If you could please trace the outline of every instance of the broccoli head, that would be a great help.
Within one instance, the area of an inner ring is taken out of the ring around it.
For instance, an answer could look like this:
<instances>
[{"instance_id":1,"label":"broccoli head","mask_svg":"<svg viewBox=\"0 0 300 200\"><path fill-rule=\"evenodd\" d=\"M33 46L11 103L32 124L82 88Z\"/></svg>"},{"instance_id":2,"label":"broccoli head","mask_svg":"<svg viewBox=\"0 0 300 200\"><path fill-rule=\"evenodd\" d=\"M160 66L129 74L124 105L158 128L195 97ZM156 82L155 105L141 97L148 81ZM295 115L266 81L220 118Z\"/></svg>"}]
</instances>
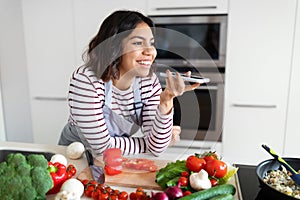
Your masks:
<instances>
[{"instance_id":1,"label":"broccoli head","mask_svg":"<svg viewBox=\"0 0 300 200\"><path fill-rule=\"evenodd\" d=\"M47 168L48 166L48 162L44 156L45 155L37 154L31 154L27 156L28 164L34 167L38 167Z\"/></svg>"},{"instance_id":2,"label":"broccoli head","mask_svg":"<svg viewBox=\"0 0 300 200\"><path fill-rule=\"evenodd\" d=\"M0 194L1 200L16 200L14 199L31 200L46 199L46 194L53 186L53 182L49 172L47 171L48 166L48 162L43 155L33 154L27 156L27 157L22 154L18 153L12 153L7 156L5 161L0 163Z\"/></svg>"},{"instance_id":3,"label":"broccoli head","mask_svg":"<svg viewBox=\"0 0 300 200\"><path fill-rule=\"evenodd\" d=\"M23 163L27 163L26 158L23 154L19 153L10 153L12 154L8 154L8 156L6 158L7 163L13 167L15 167Z\"/></svg>"},{"instance_id":4,"label":"broccoli head","mask_svg":"<svg viewBox=\"0 0 300 200\"><path fill-rule=\"evenodd\" d=\"M53 183L52 179L48 170L44 170L44 168L40 167L34 167L31 172L32 184L35 189L40 197L45 198L46 196L45 194L54 186Z\"/></svg>"}]
</instances>

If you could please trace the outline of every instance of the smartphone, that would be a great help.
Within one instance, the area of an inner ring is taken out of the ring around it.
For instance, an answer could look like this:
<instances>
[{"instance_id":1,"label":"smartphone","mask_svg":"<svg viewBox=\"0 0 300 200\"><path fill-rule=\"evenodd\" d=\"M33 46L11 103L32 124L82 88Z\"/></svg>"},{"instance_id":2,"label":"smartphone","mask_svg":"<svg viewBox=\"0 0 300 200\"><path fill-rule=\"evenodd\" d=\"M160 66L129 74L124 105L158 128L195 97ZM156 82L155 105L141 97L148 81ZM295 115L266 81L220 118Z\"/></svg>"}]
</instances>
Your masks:
<instances>
[{"instance_id":1,"label":"smartphone","mask_svg":"<svg viewBox=\"0 0 300 200\"><path fill-rule=\"evenodd\" d=\"M188 82L195 83L206 83L210 82L210 79L208 78L192 75L189 77L184 74L180 73L179 73L183 80ZM165 72L161 72L158 74L162 77L167 77L167 74ZM176 73L175 72L171 72L172 76L176 76Z\"/></svg>"}]
</instances>

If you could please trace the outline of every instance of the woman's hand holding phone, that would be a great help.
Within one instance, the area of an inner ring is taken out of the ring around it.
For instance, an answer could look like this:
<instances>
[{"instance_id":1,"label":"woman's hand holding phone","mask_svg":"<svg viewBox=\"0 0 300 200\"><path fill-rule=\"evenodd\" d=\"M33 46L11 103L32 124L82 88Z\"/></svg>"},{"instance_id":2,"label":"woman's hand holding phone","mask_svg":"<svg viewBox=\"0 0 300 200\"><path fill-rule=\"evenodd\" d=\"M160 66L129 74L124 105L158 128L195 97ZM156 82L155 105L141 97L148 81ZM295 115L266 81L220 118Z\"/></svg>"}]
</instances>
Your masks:
<instances>
[{"instance_id":1,"label":"woman's hand holding phone","mask_svg":"<svg viewBox=\"0 0 300 200\"><path fill-rule=\"evenodd\" d=\"M186 73L182 76L180 73L176 73L175 76L168 70L166 72L166 86L163 92L161 93L160 98L160 110L161 112L166 114L170 111L173 106L173 98L179 96L181 96L184 92L193 90L200 86L200 83L188 84L186 85L183 79L183 77L184 77L188 78L192 75L190 71Z\"/></svg>"}]
</instances>

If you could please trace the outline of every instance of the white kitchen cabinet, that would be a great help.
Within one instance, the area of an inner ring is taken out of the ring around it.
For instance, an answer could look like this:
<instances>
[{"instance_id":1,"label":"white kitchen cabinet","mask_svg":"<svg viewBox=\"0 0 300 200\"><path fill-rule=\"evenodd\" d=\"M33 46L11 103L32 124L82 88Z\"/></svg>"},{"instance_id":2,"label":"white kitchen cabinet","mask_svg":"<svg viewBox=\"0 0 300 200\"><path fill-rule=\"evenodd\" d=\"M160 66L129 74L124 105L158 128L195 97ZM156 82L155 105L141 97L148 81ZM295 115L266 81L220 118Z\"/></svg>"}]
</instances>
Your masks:
<instances>
[{"instance_id":1,"label":"white kitchen cabinet","mask_svg":"<svg viewBox=\"0 0 300 200\"><path fill-rule=\"evenodd\" d=\"M84 1L78 0L68 0L64 1L54 0L50 1L44 0L22 0L23 10L24 30L27 60L29 82L33 133L34 142L38 143L57 144L58 138L63 127L67 122L69 111L67 103L67 97L70 77L75 68L82 64L82 55L92 37L96 34L104 18L117 9L127 9L145 12L146 8L146 1L140 1L136 0L128 2L119 0L115 1L93 0Z\"/></svg>"},{"instance_id":2,"label":"white kitchen cabinet","mask_svg":"<svg viewBox=\"0 0 300 200\"><path fill-rule=\"evenodd\" d=\"M224 119L223 136L223 151L224 157L228 160L254 164L271 157L261 148L261 144L266 143L278 152L282 154L284 149L285 128L287 109L287 102L289 87L294 28L297 0L281 1L275 1L269 0L265 1L253 0L242 1L236 0L231 0L229 4L227 54L225 84Z\"/></svg>"},{"instance_id":3,"label":"white kitchen cabinet","mask_svg":"<svg viewBox=\"0 0 300 200\"><path fill-rule=\"evenodd\" d=\"M75 68L74 22L73 19L73 0L68 0L64 1L56 0L49 1L45 0L40 1L34 0L23 0L23 13L24 31L26 51L28 71L31 107L33 137L35 143L57 144L58 137L63 127L63 124L67 123L67 118L68 112L66 102L70 75Z\"/></svg>"},{"instance_id":4,"label":"white kitchen cabinet","mask_svg":"<svg viewBox=\"0 0 300 200\"><path fill-rule=\"evenodd\" d=\"M183 0L175 0L177 1L169 0L163 0L165 1L157 0L147 0L148 6L147 11L148 15L189 15L210 14L227 14L228 10L228 0L191 0L187 1Z\"/></svg>"},{"instance_id":5,"label":"white kitchen cabinet","mask_svg":"<svg viewBox=\"0 0 300 200\"><path fill-rule=\"evenodd\" d=\"M299 58L300 52L300 4L298 1L297 13L295 33L294 42L294 50L293 54L291 75L290 86L290 91L288 101L288 107L287 122L286 131L285 146L284 155L291 157L300 157L300 147L299 143L300 139L300 129L299 125L300 111L300 87L299 89L300 81L300 56Z\"/></svg>"}]
</instances>

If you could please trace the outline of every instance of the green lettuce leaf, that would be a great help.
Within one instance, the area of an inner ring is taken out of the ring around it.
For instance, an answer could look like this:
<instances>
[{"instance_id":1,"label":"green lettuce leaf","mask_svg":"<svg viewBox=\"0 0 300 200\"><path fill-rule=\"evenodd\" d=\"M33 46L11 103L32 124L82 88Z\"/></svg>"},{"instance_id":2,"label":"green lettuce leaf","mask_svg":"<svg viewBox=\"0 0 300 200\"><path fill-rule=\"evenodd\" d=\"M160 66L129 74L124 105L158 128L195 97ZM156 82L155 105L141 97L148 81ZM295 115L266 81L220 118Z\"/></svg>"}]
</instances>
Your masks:
<instances>
[{"instance_id":1,"label":"green lettuce leaf","mask_svg":"<svg viewBox=\"0 0 300 200\"><path fill-rule=\"evenodd\" d=\"M186 166L186 161L184 160L177 160L176 162L172 162L167 164L166 167L162 168L158 171L156 173L156 181L159 186L163 189L166 189L171 183L177 180L175 179L181 176L181 172L185 171L189 171L188 170ZM171 181L171 182L168 181L172 180Z\"/></svg>"}]
</instances>

